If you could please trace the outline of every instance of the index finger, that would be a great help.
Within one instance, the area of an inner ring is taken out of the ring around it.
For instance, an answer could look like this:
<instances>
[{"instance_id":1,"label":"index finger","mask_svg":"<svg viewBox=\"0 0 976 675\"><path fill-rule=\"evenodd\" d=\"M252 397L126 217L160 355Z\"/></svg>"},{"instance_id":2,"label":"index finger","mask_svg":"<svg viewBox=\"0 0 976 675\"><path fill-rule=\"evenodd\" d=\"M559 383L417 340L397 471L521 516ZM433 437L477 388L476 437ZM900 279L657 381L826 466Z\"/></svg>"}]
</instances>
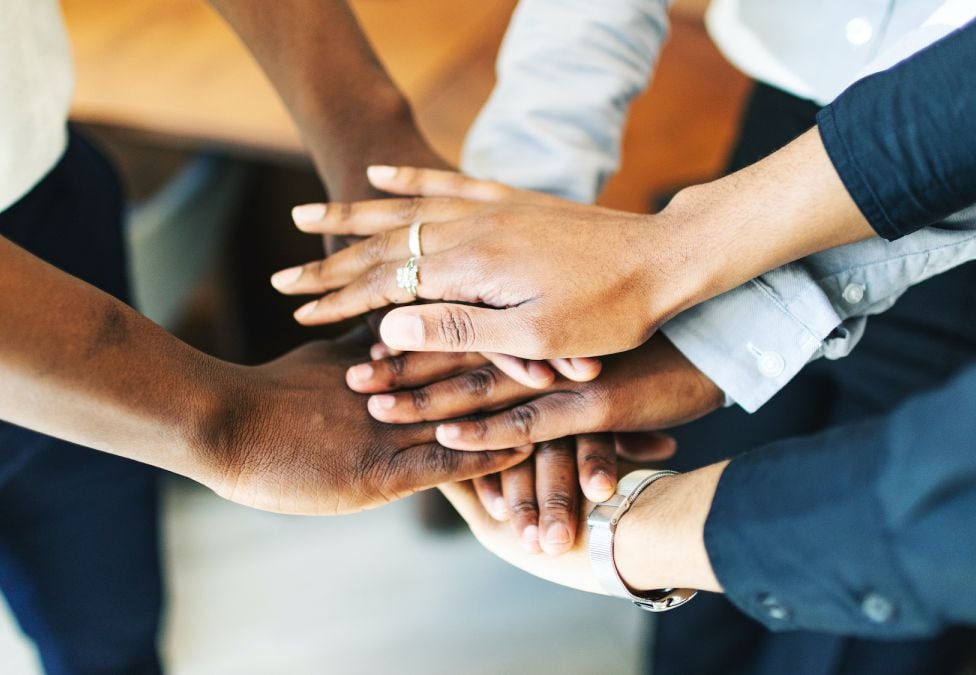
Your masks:
<instances>
[{"instance_id":1,"label":"index finger","mask_svg":"<svg viewBox=\"0 0 976 675\"><path fill-rule=\"evenodd\" d=\"M354 202L333 202L326 204L309 204L297 206L291 211L296 227L304 232L334 235L370 236L417 222L440 222L461 218L485 207L479 202L459 198L447 197L436 198L409 197L403 198Z\"/></svg>"}]
</instances>

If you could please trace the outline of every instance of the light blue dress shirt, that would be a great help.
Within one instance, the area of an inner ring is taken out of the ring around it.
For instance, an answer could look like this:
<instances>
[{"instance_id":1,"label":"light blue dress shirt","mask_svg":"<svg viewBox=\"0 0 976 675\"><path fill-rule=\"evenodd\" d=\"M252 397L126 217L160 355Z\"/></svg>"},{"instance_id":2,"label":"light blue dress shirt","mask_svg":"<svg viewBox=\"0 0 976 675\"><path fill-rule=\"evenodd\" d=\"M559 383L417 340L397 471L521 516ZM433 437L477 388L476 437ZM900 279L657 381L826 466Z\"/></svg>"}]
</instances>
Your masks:
<instances>
[{"instance_id":1,"label":"light blue dress shirt","mask_svg":"<svg viewBox=\"0 0 976 675\"><path fill-rule=\"evenodd\" d=\"M618 168L623 132L630 101L648 85L668 30L668 0L520 0L497 63L498 84L468 136L462 164L466 173L585 202L594 201L607 178ZM773 271L676 317L661 329L677 348L724 391L728 400L752 412L762 406L814 358L843 358L857 345L869 316L887 310L910 286L976 257L976 209L970 209L939 225L892 242L875 239L821 253ZM746 74L823 104L863 75L888 67L976 17L976 2L966 0L714 0L708 19L709 30L722 51Z\"/></svg>"}]
</instances>

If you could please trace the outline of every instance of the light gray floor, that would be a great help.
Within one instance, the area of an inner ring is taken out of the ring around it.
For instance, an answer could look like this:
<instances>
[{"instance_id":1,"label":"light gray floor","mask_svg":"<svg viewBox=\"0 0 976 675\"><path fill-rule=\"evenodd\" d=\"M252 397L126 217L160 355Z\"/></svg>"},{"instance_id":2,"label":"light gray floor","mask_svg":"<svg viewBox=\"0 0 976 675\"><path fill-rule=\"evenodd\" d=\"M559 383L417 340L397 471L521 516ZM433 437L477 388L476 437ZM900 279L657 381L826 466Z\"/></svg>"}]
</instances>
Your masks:
<instances>
[{"instance_id":1,"label":"light gray floor","mask_svg":"<svg viewBox=\"0 0 976 675\"><path fill-rule=\"evenodd\" d=\"M308 675L328 673L470 674L531 673L636 673L639 610L620 602L567 590L535 579L496 560L467 535L440 537L421 532L410 500L379 510L341 518L294 518L262 513L224 502L197 486L173 479L167 482L165 507L166 549L170 603L163 648L171 673L178 675ZM33 653L19 636L8 615L0 607L0 674L35 675L38 671Z\"/></svg>"}]
</instances>

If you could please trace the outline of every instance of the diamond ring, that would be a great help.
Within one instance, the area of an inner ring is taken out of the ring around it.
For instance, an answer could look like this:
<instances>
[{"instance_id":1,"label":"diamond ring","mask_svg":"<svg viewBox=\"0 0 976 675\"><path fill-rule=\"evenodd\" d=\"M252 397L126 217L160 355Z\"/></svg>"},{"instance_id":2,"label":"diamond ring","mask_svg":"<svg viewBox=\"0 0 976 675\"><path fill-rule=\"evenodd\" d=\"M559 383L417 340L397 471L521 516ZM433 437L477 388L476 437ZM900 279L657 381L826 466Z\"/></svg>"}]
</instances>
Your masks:
<instances>
[{"instance_id":1,"label":"diamond ring","mask_svg":"<svg viewBox=\"0 0 976 675\"><path fill-rule=\"evenodd\" d=\"M415 298L417 297L419 279L418 276L417 257L412 255L403 266L399 267L396 271L396 283L399 288L408 292Z\"/></svg>"},{"instance_id":2,"label":"diamond ring","mask_svg":"<svg viewBox=\"0 0 976 675\"><path fill-rule=\"evenodd\" d=\"M410 225L408 240L408 245L411 256L416 257L421 257L423 253L421 242L421 230L423 223L418 221Z\"/></svg>"}]
</instances>

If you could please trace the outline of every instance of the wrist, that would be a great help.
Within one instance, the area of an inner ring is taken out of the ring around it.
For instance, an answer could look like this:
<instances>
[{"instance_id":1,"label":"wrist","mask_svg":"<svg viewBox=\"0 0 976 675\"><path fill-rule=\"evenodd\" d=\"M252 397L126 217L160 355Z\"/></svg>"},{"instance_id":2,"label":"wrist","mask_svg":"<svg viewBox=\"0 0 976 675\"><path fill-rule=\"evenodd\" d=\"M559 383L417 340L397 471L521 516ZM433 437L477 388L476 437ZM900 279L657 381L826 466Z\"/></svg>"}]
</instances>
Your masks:
<instances>
[{"instance_id":1,"label":"wrist","mask_svg":"<svg viewBox=\"0 0 976 675\"><path fill-rule=\"evenodd\" d=\"M615 538L615 563L622 579L632 589L638 592L664 588L692 588L721 592L721 587L713 572L704 543L704 526L719 479L727 461L689 473L660 479L643 492L617 526Z\"/></svg>"},{"instance_id":2,"label":"wrist","mask_svg":"<svg viewBox=\"0 0 976 675\"><path fill-rule=\"evenodd\" d=\"M773 269L815 253L870 238L875 234L844 187L825 150L817 129L812 129L781 150L755 164L723 178L681 190L658 217L670 228L668 245L672 248L670 257L680 268L665 271L676 278L667 277L671 283L678 284L671 307L675 314L740 285Z\"/></svg>"},{"instance_id":3,"label":"wrist","mask_svg":"<svg viewBox=\"0 0 976 675\"><path fill-rule=\"evenodd\" d=\"M185 445L187 461L185 469L178 472L210 488L221 495L225 495L240 474L248 448L255 442L248 423L252 416L254 393L247 374L251 369L210 358L207 369L207 377L198 379L199 384L189 397L190 421Z\"/></svg>"},{"instance_id":4,"label":"wrist","mask_svg":"<svg viewBox=\"0 0 976 675\"><path fill-rule=\"evenodd\" d=\"M431 147L417 125L410 104L395 90L389 87L358 107L356 117L337 126L335 118L324 113L317 116L321 124L311 125L306 134L312 157L332 199L342 201L352 201L377 197L377 193L369 184L366 177L366 168L371 165L416 165L435 168L448 168L448 164L441 159Z\"/></svg>"}]
</instances>

